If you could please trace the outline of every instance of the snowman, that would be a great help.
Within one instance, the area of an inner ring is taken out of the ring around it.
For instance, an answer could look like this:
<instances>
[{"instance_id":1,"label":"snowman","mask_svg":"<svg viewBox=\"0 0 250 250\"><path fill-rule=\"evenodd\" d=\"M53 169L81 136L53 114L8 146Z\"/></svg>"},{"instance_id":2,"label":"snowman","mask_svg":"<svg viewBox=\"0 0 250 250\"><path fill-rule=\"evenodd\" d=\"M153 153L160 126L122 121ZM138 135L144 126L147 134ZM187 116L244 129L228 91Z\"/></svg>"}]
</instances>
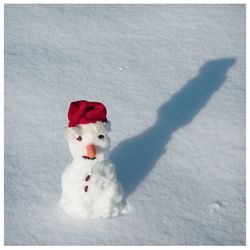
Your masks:
<instances>
[{"instance_id":1,"label":"snowman","mask_svg":"<svg viewBox=\"0 0 250 250\"><path fill-rule=\"evenodd\" d=\"M105 107L102 103L96 102L89 102L85 100L73 102L69 106L68 117L69 121L66 135L70 151L73 157L73 161L64 171L62 175L62 194L59 203L60 207L68 214L73 217L92 218L104 218L116 216L127 212L125 201L123 197L124 193L121 185L117 179L114 165L109 160L109 156L110 140L107 133L112 129L110 123L105 116L107 112Z\"/></svg>"}]
</instances>

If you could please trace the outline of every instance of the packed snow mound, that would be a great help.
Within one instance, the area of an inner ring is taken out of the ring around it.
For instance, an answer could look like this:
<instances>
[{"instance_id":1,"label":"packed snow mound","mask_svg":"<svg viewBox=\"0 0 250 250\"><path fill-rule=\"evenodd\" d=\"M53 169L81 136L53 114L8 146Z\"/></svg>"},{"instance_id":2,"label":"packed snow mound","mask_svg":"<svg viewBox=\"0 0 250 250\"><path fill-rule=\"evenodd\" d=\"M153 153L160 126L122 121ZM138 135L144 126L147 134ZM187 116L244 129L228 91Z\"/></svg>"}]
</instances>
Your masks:
<instances>
[{"instance_id":1,"label":"packed snow mound","mask_svg":"<svg viewBox=\"0 0 250 250\"><path fill-rule=\"evenodd\" d=\"M116 178L114 165L106 161L102 163L91 163L87 164L72 163L64 172L62 178L62 195L60 201L61 208L68 214L75 217L90 218L106 218L120 215L124 211L123 194L123 190ZM88 187L87 191L84 190L85 187ZM91 176L87 182L88 176Z\"/></svg>"},{"instance_id":2,"label":"packed snow mound","mask_svg":"<svg viewBox=\"0 0 250 250\"><path fill-rule=\"evenodd\" d=\"M108 155L109 157L110 140L108 135L109 127L105 124L107 123L97 122L96 123L83 125L81 124L75 127L67 129L67 137L71 153L73 157L73 162L64 171L62 177L62 195L59 204L62 209L68 214L75 217L90 218L104 218L117 216L126 211L125 206L125 202L123 197L124 193L121 185L117 179L114 165L109 162ZM87 150L89 146L94 147L93 157L89 159Z\"/></svg>"}]
</instances>

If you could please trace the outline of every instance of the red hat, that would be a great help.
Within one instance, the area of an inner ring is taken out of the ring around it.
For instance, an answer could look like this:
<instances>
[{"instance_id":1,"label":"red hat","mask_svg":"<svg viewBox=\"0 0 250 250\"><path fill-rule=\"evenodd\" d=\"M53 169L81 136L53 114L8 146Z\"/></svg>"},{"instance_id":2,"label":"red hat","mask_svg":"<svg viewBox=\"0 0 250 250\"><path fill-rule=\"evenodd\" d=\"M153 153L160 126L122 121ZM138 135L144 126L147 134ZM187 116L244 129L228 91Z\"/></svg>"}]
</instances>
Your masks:
<instances>
[{"instance_id":1,"label":"red hat","mask_svg":"<svg viewBox=\"0 0 250 250\"><path fill-rule=\"evenodd\" d=\"M69 119L68 127L74 127L78 125L79 124L84 124L95 123L98 121L107 122L106 114L107 114L106 108L102 103L96 102L89 102L85 100L81 100L79 101L71 102L68 113L68 121Z\"/></svg>"}]
</instances>

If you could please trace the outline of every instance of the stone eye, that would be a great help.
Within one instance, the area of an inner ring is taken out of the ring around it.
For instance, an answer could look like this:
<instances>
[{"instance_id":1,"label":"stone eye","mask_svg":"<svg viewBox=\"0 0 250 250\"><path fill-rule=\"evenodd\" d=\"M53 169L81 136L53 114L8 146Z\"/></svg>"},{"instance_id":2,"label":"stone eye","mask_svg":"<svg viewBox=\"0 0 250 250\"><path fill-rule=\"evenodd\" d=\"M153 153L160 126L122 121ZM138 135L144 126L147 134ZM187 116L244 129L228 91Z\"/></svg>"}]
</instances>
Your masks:
<instances>
[{"instance_id":1,"label":"stone eye","mask_svg":"<svg viewBox=\"0 0 250 250\"><path fill-rule=\"evenodd\" d=\"M81 141L82 141L82 137L80 136L76 138L76 140Z\"/></svg>"},{"instance_id":2,"label":"stone eye","mask_svg":"<svg viewBox=\"0 0 250 250\"><path fill-rule=\"evenodd\" d=\"M104 135L99 135L98 138L100 139L104 139Z\"/></svg>"}]
</instances>

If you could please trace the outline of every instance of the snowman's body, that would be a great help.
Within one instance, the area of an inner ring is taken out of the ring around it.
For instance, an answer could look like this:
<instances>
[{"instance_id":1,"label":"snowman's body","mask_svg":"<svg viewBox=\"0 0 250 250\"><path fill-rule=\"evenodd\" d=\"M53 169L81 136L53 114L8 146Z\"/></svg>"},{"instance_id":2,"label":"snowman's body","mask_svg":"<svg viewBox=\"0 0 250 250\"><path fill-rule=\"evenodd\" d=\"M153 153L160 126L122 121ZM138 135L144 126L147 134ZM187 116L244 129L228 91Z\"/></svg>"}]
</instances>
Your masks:
<instances>
[{"instance_id":1,"label":"snowman's body","mask_svg":"<svg viewBox=\"0 0 250 250\"><path fill-rule=\"evenodd\" d=\"M64 170L62 177L62 195L60 201L60 205L66 213L72 216L87 218L97 218L101 217L105 218L119 215L126 210L123 198L123 190L121 185L117 179L114 165L110 163L108 158L109 150L109 139L107 134L110 129L108 123L97 122L96 124L79 125L73 128L68 128L68 132L67 136L71 153L73 157L73 162ZM90 145L96 149L94 153L89 152L89 145ZM88 158L89 154L93 158Z\"/></svg>"}]
</instances>

